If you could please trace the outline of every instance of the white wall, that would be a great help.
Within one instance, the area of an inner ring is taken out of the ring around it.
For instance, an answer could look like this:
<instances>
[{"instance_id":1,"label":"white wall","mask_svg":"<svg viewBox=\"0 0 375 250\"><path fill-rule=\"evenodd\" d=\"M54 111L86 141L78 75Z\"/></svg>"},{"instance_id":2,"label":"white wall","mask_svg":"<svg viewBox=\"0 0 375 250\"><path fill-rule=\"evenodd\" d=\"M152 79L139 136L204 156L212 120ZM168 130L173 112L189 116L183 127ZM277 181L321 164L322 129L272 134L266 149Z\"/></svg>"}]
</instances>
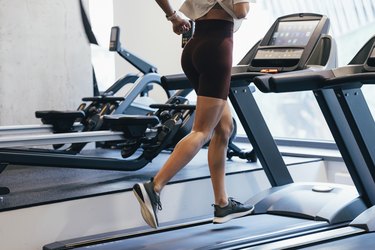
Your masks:
<instances>
[{"instance_id":1,"label":"white wall","mask_svg":"<svg viewBox=\"0 0 375 250\"><path fill-rule=\"evenodd\" d=\"M83 96L92 95L92 78L90 56L90 48L86 39L80 17L78 1L74 0L0 0L0 125L30 124L41 123L33 117L36 110L57 109L75 109Z\"/></svg>"},{"instance_id":2,"label":"white wall","mask_svg":"<svg viewBox=\"0 0 375 250\"><path fill-rule=\"evenodd\" d=\"M181 37L173 33L171 23L166 20L164 12L159 7L155 1L144 0L130 1L113 0L114 14L114 20L113 25L120 26L121 30L121 42L123 47L157 67L158 71L161 75L176 74L182 72L180 61L182 51L181 44ZM234 44L234 64L236 64L260 38L267 29L265 28L268 23L257 21L265 15L256 4L251 4L251 10L248 16L240 30L234 34L235 43ZM133 67L118 56L117 55L115 60L116 68L116 79L128 73L138 73ZM174 9L178 10L183 1L182 0L176 1L170 1ZM158 94L150 94L158 102L166 101L162 98L158 99ZM192 98L195 99L193 94Z\"/></svg>"},{"instance_id":3,"label":"white wall","mask_svg":"<svg viewBox=\"0 0 375 250\"><path fill-rule=\"evenodd\" d=\"M171 23L166 20L164 12L159 8L155 1L144 0L130 1L113 0L114 10L114 25L120 26L122 30L121 40L124 47L157 66L160 74L173 74L182 72L180 64L180 58L182 50L181 45L181 37L173 33ZM251 3L251 10L239 31L234 34L234 64L236 64L263 35L274 20L270 20L269 15L257 4ZM130 72L132 68L117 57L116 62L116 75L119 77L124 74ZM169 1L177 11L183 1ZM262 19L262 22L258 21Z\"/></svg>"},{"instance_id":4,"label":"white wall","mask_svg":"<svg viewBox=\"0 0 375 250\"><path fill-rule=\"evenodd\" d=\"M180 64L180 56L182 51L181 44L181 37L173 33L171 23L166 20L164 12L160 9L155 1L145 0L129 1L113 0L114 10L114 25L120 26L121 30L121 42L124 47L138 56L151 63L156 66L160 74L172 74L182 72ZM118 57L116 57L116 75L118 77L130 72L134 72L133 68ZM170 1L177 10L182 1Z\"/></svg>"},{"instance_id":5,"label":"white wall","mask_svg":"<svg viewBox=\"0 0 375 250\"><path fill-rule=\"evenodd\" d=\"M91 46L92 62L94 66L98 87L100 91L104 91L108 89L116 80L115 75L115 57L117 53L109 51L110 32L113 25L113 0L89 0L89 5L90 21L92 28L94 34L98 42L99 46Z\"/></svg>"}]
</instances>

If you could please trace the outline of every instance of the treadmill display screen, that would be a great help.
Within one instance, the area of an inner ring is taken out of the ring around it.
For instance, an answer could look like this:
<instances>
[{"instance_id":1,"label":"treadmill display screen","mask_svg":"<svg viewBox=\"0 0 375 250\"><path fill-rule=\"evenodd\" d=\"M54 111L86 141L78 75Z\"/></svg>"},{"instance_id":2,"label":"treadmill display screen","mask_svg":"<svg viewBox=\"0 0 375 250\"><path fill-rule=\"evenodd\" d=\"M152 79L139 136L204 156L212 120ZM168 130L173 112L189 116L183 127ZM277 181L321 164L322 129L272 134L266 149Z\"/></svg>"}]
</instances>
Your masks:
<instances>
[{"instance_id":1,"label":"treadmill display screen","mask_svg":"<svg viewBox=\"0 0 375 250\"><path fill-rule=\"evenodd\" d=\"M273 35L268 45L281 46L306 46L312 34L317 26L319 22L318 20L314 20L310 21L290 21L280 22Z\"/></svg>"},{"instance_id":2,"label":"treadmill display screen","mask_svg":"<svg viewBox=\"0 0 375 250\"><path fill-rule=\"evenodd\" d=\"M302 49L285 49L279 48L277 49L266 49L258 50L256 54L255 59L297 59L301 58L302 55L304 50Z\"/></svg>"},{"instance_id":3,"label":"treadmill display screen","mask_svg":"<svg viewBox=\"0 0 375 250\"><path fill-rule=\"evenodd\" d=\"M110 41L112 42L116 42L118 38L119 28L115 27L112 27L110 37Z\"/></svg>"}]
</instances>

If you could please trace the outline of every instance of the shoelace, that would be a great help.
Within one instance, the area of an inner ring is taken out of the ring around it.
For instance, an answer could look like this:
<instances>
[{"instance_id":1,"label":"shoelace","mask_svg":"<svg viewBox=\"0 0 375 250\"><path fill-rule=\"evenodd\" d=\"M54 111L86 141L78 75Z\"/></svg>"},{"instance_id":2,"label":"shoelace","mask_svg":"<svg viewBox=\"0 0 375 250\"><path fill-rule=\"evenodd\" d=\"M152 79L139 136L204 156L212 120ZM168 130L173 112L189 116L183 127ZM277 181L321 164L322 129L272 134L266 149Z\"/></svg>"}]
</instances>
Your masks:
<instances>
[{"instance_id":1,"label":"shoelace","mask_svg":"<svg viewBox=\"0 0 375 250\"><path fill-rule=\"evenodd\" d=\"M229 197L228 200L228 205L232 205L230 206L235 207L239 205L241 205L243 204L239 202L234 199L233 197ZM219 205L213 204L210 205L213 207L217 206Z\"/></svg>"},{"instance_id":2,"label":"shoelace","mask_svg":"<svg viewBox=\"0 0 375 250\"><path fill-rule=\"evenodd\" d=\"M155 197L156 199L153 203L156 208L160 211L162 210L162 205L160 200L160 196L155 192Z\"/></svg>"},{"instance_id":3,"label":"shoelace","mask_svg":"<svg viewBox=\"0 0 375 250\"><path fill-rule=\"evenodd\" d=\"M154 183L153 185L154 178L151 178L150 182L152 183L152 190L155 195L155 199L153 202L153 200L151 201L156 208L160 211L162 210L162 205L160 200L160 196L159 193L155 192L154 187Z\"/></svg>"},{"instance_id":4,"label":"shoelace","mask_svg":"<svg viewBox=\"0 0 375 250\"><path fill-rule=\"evenodd\" d=\"M232 197L229 197L228 200L230 202L232 207L235 207L239 205L241 205L243 204L237 201Z\"/></svg>"}]
</instances>

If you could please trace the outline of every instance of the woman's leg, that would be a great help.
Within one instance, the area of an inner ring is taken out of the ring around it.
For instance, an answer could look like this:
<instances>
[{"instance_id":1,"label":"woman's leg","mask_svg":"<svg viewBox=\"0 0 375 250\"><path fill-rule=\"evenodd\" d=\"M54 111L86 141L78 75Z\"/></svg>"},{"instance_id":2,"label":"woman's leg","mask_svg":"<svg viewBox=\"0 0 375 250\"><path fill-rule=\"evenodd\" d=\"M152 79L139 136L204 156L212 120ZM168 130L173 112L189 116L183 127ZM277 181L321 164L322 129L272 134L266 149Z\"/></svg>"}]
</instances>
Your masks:
<instances>
[{"instance_id":1,"label":"woman's leg","mask_svg":"<svg viewBox=\"0 0 375 250\"><path fill-rule=\"evenodd\" d=\"M229 106L227 102L221 118L215 129L209 145L208 159L215 199L213 223L224 223L235 218L238 218L249 214L254 210L254 206L247 204L243 204L237 201L232 198L228 198L227 196L225 184L225 170L226 152L229 139L233 129L233 123Z\"/></svg>"},{"instance_id":2,"label":"woman's leg","mask_svg":"<svg viewBox=\"0 0 375 250\"><path fill-rule=\"evenodd\" d=\"M229 139L233 130L233 124L231 112L230 108L228 103L226 103L222 116L219 122L215 128L210 143L208 150L208 163L211 175L211 179L214 193L215 204L221 206L226 206L228 202L228 197L226 192L225 183L225 169L226 155Z\"/></svg>"},{"instance_id":3,"label":"woman's leg","mask_svg":"<svg viewBox=\"0 0 375 250\"><path fill-rule=\"evenodd\" d=\"M198 96L196 107L194 124L191 132L178 143L171 155L162 168L153 179L155 192L160 192L170 179L186 165L198 152L201 148L210 138L215 128L221 119L224 110L226 110L226 101L222 99L202 96Z\"/></svg>"}]
</instances>

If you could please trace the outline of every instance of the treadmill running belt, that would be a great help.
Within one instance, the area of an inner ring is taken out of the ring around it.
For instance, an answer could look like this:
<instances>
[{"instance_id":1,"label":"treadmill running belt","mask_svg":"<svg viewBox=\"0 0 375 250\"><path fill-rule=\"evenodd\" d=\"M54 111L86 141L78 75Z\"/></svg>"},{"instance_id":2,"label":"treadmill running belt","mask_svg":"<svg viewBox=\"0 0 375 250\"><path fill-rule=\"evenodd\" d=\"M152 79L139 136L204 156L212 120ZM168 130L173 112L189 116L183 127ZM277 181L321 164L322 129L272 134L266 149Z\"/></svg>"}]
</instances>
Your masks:
<instances>
[{"instance_id":1,"label":"treadmill running belt","mask_svg":"<svg viewBox=\"0 0 375 250\"><path fill-rule=\"evenodd\" d=\"M254 215L236 219L224 224L207 224L174 230L165 232L154 233L147 235L130 237L127 239L83 247L75 248L78 249L113 250L132 249L136 250L143 249L161 249L165 250L190 249L206 249L215 245L227 243L230 241L234 244L237 240L245 238L250 241L266 240L266 239L300 232L302 230L311 230L326 226L329 223L272 215L267 215Z\"/></svg>"}]
</instances>

